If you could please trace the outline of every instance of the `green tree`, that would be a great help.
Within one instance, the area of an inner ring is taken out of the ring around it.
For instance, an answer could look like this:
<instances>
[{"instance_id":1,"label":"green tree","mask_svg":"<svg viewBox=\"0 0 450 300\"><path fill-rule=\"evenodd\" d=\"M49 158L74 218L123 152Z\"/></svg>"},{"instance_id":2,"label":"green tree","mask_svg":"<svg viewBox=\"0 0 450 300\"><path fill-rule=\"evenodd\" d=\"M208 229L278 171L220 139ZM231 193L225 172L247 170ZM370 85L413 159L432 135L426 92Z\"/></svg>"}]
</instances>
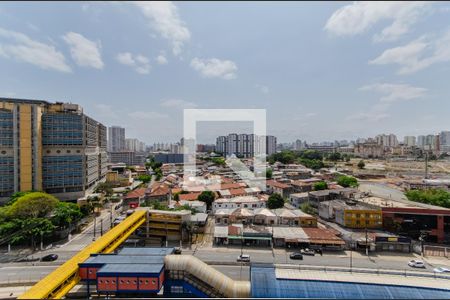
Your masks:
<instances>
[{"instance_id":1,"label":"green tree","mask_svg":"<svg viewBox=\"0 0 450 300\"><path fill-rule=\"evenodd\" d=\"M113 193L113 187L111 183L107 182L103 182L101 183L100 183L96 186L95 191L97 193L101 193L108 197L112 195Z\"/></svg>"},{"instance_id":2,"label":"green tree","mask_svg":"<svg viewBox=\"0 0 450 300\"><path fill-rule=\"evenodd\" d=\"M19 231L13 237L11 241L13 243L25 241L31 241L31 246L36 249L36 241L49 235L55 230L55 226L51 222L51 221L45 218L28 218L26 219L21 219L20 221L16 221L20 224Z\"/></svg>"},{"instance_id":3,"label":"green tree","mask_svg":"<svg viewBox=\"0 0 450 300\"><path fill-rule=\"evenodd\" d=\"M201 201L206 203L208 209L211 209L212 202L214 201L215 197L215 196L214 192L210 191L204 191L198 196L197 200Z\"/></svg>"},{"instance_id":4,"label":"green tree","mask_svg":"<svg viewBox=\"0 0 450 300\"><path fill-rule=\"evenodd\" d=\"M7 203L7 205L11 205L15 202L21 197L31 193L35 191L18 191L20 192L16 192L11 195Z\"/></svg>"},{"instance_id":5,"label":"green tree","mask_svg":"<svg viewBox=\"0 0 450 300\"><path fill-rule=\"evenodd\" d=\"M423 190L410 190L405 193L406 196L409 200L422 203L434 205L447 208L450 208L450 193L445 190L441 189L427 189Z\"/></svg>"},{"instance_id":6,"label":"green tree","mask_svg":"<svg viewBox=\"0 0 450 300\"><path fill-rule=\"evenodd\" d=\"M59 202L55 209L54 208L53 215L51 220L54 225L63 228L65 228L75 223L81 219L83 215L80 210L80 207L76 204L68 202Z\"/></svg>"},{"instance_id":7,"label":"green tree","mask_svg":"<svg viewBox=\"0 0 450 300\"><path fill-rule=\"evenodd\" d=\"M147 183L151 181L151 175L144 174L139 176L138 175L138 180L144 182L142 183Z\"/></svg>"},{"instance_id":8,"label":"green tree","mask_svg":"<svg viewBox=\"0 0 450 300\"><path fill-rule=\"evenodd\" d=\"M328 160L333 161L340 161L342 158L340 153L338 152L332 152L334 153L330 153L328 157Z\"/></svg>"},{"instance_id":9,"label":"green tree","mask_svg":"<svg viewBox=\"0 0 450 300\"><path fill-rule=\"evenodd\" d=\"M360 160L357 165L358 168L360 169L364 169L365 167L365 162L362 160Z\"/></svg>"},{"instance_id":10,"label":"green tree","mask_svg":"<svg viewBox=\"0 0 450 300\"><path fill-rule=\"evenodd\" d=\"M328 186L326 182L324 181L320 181L322 182L318 182L313 185L313 190L317 191L320 190L324 190L328 189Z\"/></svg>"},{"instance_id":11,"label":"green tree","mask_svg":"<svg viewBox=\"0 0 450 300\"><path fill-rule=\"evenodd\" d=\"M315 214L315 211L313 207L307 202L303 203L300 207L300 209L304 212L308 214Z\"/></svg>"},{"instance_id":12,"label":"green tree","mask_svg":"<svg viewBox=\"0 0 450 300\"><path fill-rule=\"evenodd\" d=\"M345 187L358 187L358 185L359 185L357 180L355 177L342 175L337 178L337 183L342 186Z\"/></svg>"},{"instance_id":13,"label":"green tree","mask_svg":"<svg viewBox=\"0 0 450 300\"><path fill-rule=\"evenodd\" d=\"M212 162L217 165L221 166L225 166L226 164L226 162L224 158L222 157L215 157L211 159Z\"/></svg>"},{"instance_id":14,"label":"green tree","mask_svg":"<svg viewBox=\"0 0 450 300\"><path fill-rule=\"evenodd\" d=\"M351 160L350 156L347 156L345 159L346 162L350 162Z\"/></svg>"},{"instance_id":15,"label":"green tree","mask_svg":"<svg viewBox=\"0 0 450 300\"><path fill-rule=\"evenodd\" d=\"M282 208L283 207L285 202L283 198L280 194L276 193L275 193L271 195L270 196L267 202L267 207L270 209Z\"/></svg>"},{"instance_id":16,"label":"green tree","mask_svg":"<svg viewBox=\"0 0 450 300\"><path fill-rule=\"evenodd\" d=\"M271 179L273 174L273 173L272 169L266 169L266 173L265 176L266 174L266 179Z\"/></svg>"},{"instance_id":17,"label":"green tree","mask_svg":"<svg viewBox=\"0 0 450 300\"><path fill-rule=\"evenodd\" d=\"M40 218L48 216L58 204L59 200L53 196L42 192L33 192L25 195L21 197L12 204L9 212L13 217L20 218Z\"/></svg>"}]
</instances>

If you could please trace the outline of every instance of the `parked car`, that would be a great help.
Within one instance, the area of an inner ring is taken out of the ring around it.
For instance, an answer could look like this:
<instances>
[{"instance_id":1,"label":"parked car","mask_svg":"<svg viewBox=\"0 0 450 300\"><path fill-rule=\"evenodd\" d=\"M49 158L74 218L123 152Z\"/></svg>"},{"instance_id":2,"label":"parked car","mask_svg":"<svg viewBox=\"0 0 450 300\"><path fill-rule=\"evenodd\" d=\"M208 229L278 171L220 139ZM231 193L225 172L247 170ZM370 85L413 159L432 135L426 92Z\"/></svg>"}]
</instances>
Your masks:
<instances>
[{"instance_id":1,"label":"parked car","mask_svg":"<svg viewBox=\"0 0 450 300\"><path fill-rule=\"evenodd\" d=\"M423 264L425 263L419 260L412 260L408 262L408 264L410 267L417 268L426 268L425 264Z\"/></svg>"},{"instance_id":2,"label":"parked car","mask_svg":"<svg viewBox=\"0 0 450 300\"><path fill-rule=\"evenodd\" d=\"M250 255L242 254L237 258L238 263L239 262L250 262Z\"/></svg>"},{"instance_id":3,"label":"parked car","mask_svg":"<svg viewBox=\"0 0 450 300\"><path fill-rule=\"evenodd\" d=\"M181 248L179 247L175 247L174 250L174 254L181 254L182 252Z\"/></svg>"},{"instance_id":4,"label":"parked car","mask_svg":"<svg viewBox=\"0 0 450 300\"><path fill-rule=\"evenodd\" d=\"M434 268L433 271L439 273L450 273L450 269L443 267L436 267L438 268Z\"/></svg>"},{"instance_id":5,"label":"parked car","mask_svg":"<svg viewBox=\"0 0 450 300\"><path fill-rule=\"evenodd\" d=\"M303 255L301 253L297 252L293 253L290 254L290 259L297 260L303 260Z\"/></svg>"},{"instance_id":6,"label":"parked car","mask_svg":"<svg viewBox=\"0 0 450 300\"><path fill-rule=\"evenodd\" d=\"M301 249L300 253L304 255L315 256L315 251L311 249L305 248L307 249Z\"/></svg>"},{"instance_id":7,"label":"parked car","mask_svg":"<svg viewBox=\"0 0 450 300\"><path fill-rule=\"evenodd\" d=\"M58 256L57 254L51 254L44 256L39 260L44 261L53 261L57 260Z\"/></svg>"}]
</instances>

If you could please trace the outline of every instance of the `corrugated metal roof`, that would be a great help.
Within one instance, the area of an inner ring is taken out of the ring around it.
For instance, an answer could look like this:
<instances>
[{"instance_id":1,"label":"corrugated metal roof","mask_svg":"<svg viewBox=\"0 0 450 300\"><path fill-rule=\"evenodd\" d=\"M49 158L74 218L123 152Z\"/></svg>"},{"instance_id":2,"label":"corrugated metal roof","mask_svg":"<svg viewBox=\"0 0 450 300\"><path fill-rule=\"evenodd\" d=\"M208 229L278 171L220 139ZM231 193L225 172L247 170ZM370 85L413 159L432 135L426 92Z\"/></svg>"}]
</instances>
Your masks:
<instances>
[{"instance_id":1,"label":"corrugated metal roof","mask_svg":"<svg viewBox=\"0 0 450 300\"><path fill-rule=\"evenodd\" d=\"M169 254L173 254L174 248L149 248L151 247L144 248L140 247L134 248L128 247L121 249L118 253L118 255L144 255L151 256L164 256Z\"/></svg>"},{"instance_id":2,"label":"corrugated metal roof","mask_svg":"<svg viewBox=\"0 0 450 300\"><path fill-rule=\"evenodd\" d=\"M133 256L125 255L98 255L96 256L92 256L84 262L79 265L82 266L101 264L157 264L163 262L164 258L163 255L154 256L140 255Z\"/></svg>"},{"instance_id":3,"label":"corrugated metal roof","mask_svg":"<svg viewBox=\"0 0 450 300\"><path fill-rule=\"evenodd\" d=\"M158 264L108 264L104 266L97 271L97 275L99 276L113 273L114 274L134 274L138 273L140 274L144 273L153 274L159 274L164 266L163 262Z\"/></svg>"},{"instance_id":4,"label":"corrugated metal roof","mask_svg":"<svg viewBox=\"0 0 450 300\"><path fill-rule=\"evenodd\" d=\"M251 298L288 298L311 299L450 299L450 291L420 287L400 286L366 283L343 282L311 280L277 279L274 267L259 267L251 266Z\"/></svg>"}]
</instances>

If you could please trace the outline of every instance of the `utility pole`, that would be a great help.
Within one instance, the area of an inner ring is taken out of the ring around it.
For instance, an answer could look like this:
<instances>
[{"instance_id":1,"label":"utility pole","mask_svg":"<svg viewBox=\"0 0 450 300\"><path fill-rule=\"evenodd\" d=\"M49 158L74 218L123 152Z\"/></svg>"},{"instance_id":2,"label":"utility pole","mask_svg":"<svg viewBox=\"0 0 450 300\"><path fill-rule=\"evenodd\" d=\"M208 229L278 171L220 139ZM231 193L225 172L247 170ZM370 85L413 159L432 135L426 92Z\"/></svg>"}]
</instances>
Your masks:
<instances>
[{"instance_id":1,"label":"utility pole","mask_svg":"<svg viewBox=\"0 0 450 300\"><path fill-rule=\"evenodd\" d=\"M365 232L365 238L366 242L365 240L366 248L366 256L370 255L367 253L369 252L368 249L369 251L368 244L368 232L367 227L366 225Z\"/></svg>"},{"instance_id":2,"label":"utility pole","mask_svg":"<svg viewBox=\"0 0 450 300\"><path fill-rule=\"evenodd\" d=\"M425 152L425 179L428 179L428 152L429 151Z\"/></svg>"},{"instance_id":3,"label":"utility pole","mask_svg":"<svg viewBox=\"0 0 450 300\"><path fill-rule=\"evenodd\" d=\"M353 242L352 235L351 233L350 246L350 269L352 272L352 252Z\"/></svg>"},{"instance_id":4,"label":"utility pole","mask_svg":"<svg viewBox=\"0 0 450 300\"><path fill-rule=\"evenodd\" d=\"M103 218L100 219L100 223L101 237L103 234Z\"/></svg>"},{"instance_id":5,"label":"utility pole","mask_svg":"<svg viewBox=\"0 0 450 300\"><path fill-rule=\"evenodd\" d=\"M93 237L94 242L96 238L96 218L94 215L94 224Z\"/></svg>"}]
</instances>

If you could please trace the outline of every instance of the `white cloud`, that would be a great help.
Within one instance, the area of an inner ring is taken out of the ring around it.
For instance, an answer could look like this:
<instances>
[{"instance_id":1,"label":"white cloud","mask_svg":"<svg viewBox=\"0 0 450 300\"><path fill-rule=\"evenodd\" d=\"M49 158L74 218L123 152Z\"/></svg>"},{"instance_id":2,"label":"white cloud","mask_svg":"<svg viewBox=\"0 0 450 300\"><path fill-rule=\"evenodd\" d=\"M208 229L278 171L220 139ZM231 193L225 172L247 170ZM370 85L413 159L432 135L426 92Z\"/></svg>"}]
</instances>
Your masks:
<instances>
[{"instance_id":1,"label":"white cloud","mask_svg":"<svg viewBox=\"0 0 450 300\"><path fill-rule=\"evenodd\" d=\"M150 22L151 27L164 38L170 41L172 45L172 51L174 55L180 55L183 45L190 40L190 32L178 15L178 9L171 1L156 1L140 2L136 2L132 2L141 10L144 15Z\"/></svg>"},{"instance_id":2,"label":"white cloud","mask_svg":"<svg viewBox=\"0 0 450 300\"><path fill-rule=\"evenodd\" d=\"M33 40L24 34L17 32L0 28L0 56L7 58L13 58L17 60L35 65L43 69L50 70L54 70L67 73L72 71L69 65L67 65L64 55L53 46Z\"/></svg>"},{"instance_id":3,"label":"white cloud","mask_svg":"<svg viewBox=\"0 0 450 300\"><path fill-rule=\"evenodd\" d=\"M375 122L388 118L390 115L386 113L383 113L370 111L368 112L362 112L351 115L348 118L347 116L347 120L355 120L366 121Z\"/></svg>"},{"instance_id":4,"label":"white cloud","mask_svg":"<svg viewBox=\"0 0 450 300\"><path fill-rule=\"evenodd\" d=\"M72 32L68 32L62 37L65 42L69 45L70 49L71 55L74 60L79 66L86 67L90 67L98 69L101 69L105 66L102 60L100 51L101 47L100 42L94 42L86 38L82 35L78 33Z\"/></svg>"},{"instance_id":5,"label":"white cloud","mask_svg":"<svg viewBox=\"0 0 450 300\"><path fill-rule=\"evenodd\" d=\"M150 120L159 119L168 118L168 115L159 113L154 111L146 111L148 112L140 111L134 111L136 112L132 112L128 113L128 116L134 119L143 120Z\"/></svg>"},{"instance_id":6,"label":"white cloud","mask_svg":"<svg viewBox=\"0 0 450 300\"><path fill-rule=\"evenodd\" d=\"M166 99L168 100L164 100L159 104L163 107L174 108L182 108L180 109L189 108L193 108L197 107L197 104L187 101L179 99Z\"/></svg>"},{"instance_id":7,"label":"white cloud","mask_svg":"<svg viewBox=\"0 0 450 300\"><path fill-rule=\"evenodd\" d=\"M447 31L445 34L431 42L430 37L424 36L405 45L385 50L380 56L370 61L369 64L385 65L388 64L396 64L400 66L397 74L410 74L426 68L436 63L443 62L450 62L450 31Z\"/></svg>"},{"instance_id":8,"label":"white cloud","mask_svg":"<svg viewBox=\"0 0 450 300\"><path fill-rule=\"evenodd\" d=\"M387 112L393 103L412 100L424 97L426 93L427 89L404 84L376 83L378 84L367 85L360 88L361 91L373 91L383 95L376 104L366 111L353 114L347 117L347 120L357 120L375 122L391 117Z\"/></svg>"},{"instance_id":9,"label":"white cloud","mask_svg":"<svg viewBox=\"0 0 450 300\"><path fill-rule=\"evenodd\" d=\"M193 69L200 72L202 76L210 78L214 77L218 77L223 79L227 79L227 80L236 78L237 65L233 61L227 60L220 60L216 58L207 59L193 58L190 64Z\"/></svg>"},{"instance_id":10,"label":"white cloud","mask_svg":"<svg viewBox=\"0 0 450 300\"><path fill-rule=\"evenodd\" d=\"M385 95L380 98L380 102L385 102L390 103L394 102L411 100L423 97L426 93L427 89L418 87L411 86L407 84L398 84L380 83L371 85L367 85L360 88L360 90L365 91L374 91Z\"/></svg>"},{"instance_id":11,"label":"white cloud","mask_svg":"<svg viewBox=\"0 0 450 300\"><path fill-rule=\"evenodd\" d=\"M156 58L156 62L161 65L167 64L168 62L167 58L162 54L158 55Z\"/></svg>"},{"instance_id":12,"label":"white cloud","mask_svg":"<svg viewBox=\"0 0 450 300\"><path fill-rule=\"evenodd\" d=\"M328 20L325 26L325 30L340 36L349 35L355 35L360 34L372 28L375 24L387 21L391 21L390 25L386 27L379 33L374 36L374 41L392 41L397 39L401 36L409 31L411 26L415 24L419 19L428 9L430 2L423 1L409 2L396 1L388 2L362 1L356 1L351 4L345 6L337 10L333 14Z\"/></svg>"},{"instance_id":13,"label":"white cloud","mask_svg":"<svg viewBox=\"0 0 450 300\"><path fill-rule=\"evenodd\" d=\"M132 67L137 73L142 74L147 74L149 73L151 68L150 61L147 57L144 56L139 54L137 55L133 55L133 54L129 52L125 52L123 53L119 53L116 57L117 61L122 64Z\"/></svg>"},{"instance_id":14,"label":"white cloud","mask_svg":"<svg viewBox=\"0 0 450 300\"><path fill-rule=\"evenodd\" d=\"M256 84L255 87L259 89L263 94L269 94L270 90L268 89L270 88L264 85L258 84Z\"/></svg>"}]
</instances>

